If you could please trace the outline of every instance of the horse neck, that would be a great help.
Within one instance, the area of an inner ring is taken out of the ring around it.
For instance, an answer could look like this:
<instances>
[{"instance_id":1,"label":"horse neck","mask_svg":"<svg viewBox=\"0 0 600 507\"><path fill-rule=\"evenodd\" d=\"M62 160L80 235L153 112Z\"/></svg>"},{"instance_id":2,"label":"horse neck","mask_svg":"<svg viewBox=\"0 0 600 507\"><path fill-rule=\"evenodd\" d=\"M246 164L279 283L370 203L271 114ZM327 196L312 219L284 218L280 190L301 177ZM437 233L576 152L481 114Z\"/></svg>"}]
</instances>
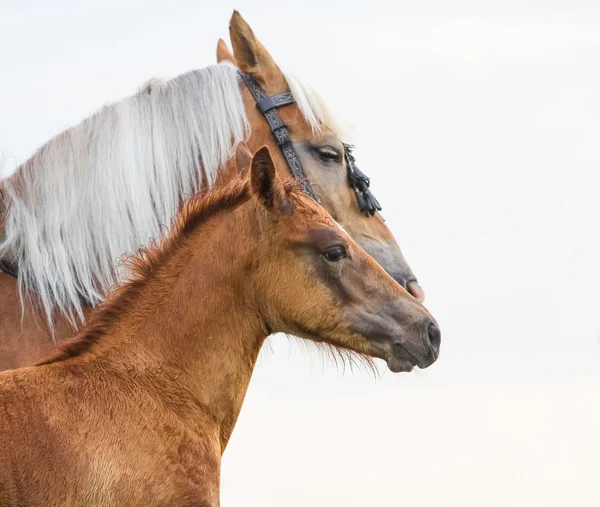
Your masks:
<instances>
[{"instance_id":1,"label":"horse neck","mask_svg":"<svg viewBox=\"0 0 600 507\"><path fill-rule=\"evenodd\" d=\"M118 318L110 333L99 340L93 354L127 370L129 377L132 369L159 376L161 385L170 384L169 389L183 389L190 393L218 426L223 451L238 416L260 349L267 334L264 323L246 303L255 299L244 290L250 275L247 270L249 262L256 254L252 247L252 239L236 230L247 220L235 212L221 212L218 220L224 220L228 223L221 228L207 224L193 237L147 280L133 304Z\"/></svg>"}]
</instances>

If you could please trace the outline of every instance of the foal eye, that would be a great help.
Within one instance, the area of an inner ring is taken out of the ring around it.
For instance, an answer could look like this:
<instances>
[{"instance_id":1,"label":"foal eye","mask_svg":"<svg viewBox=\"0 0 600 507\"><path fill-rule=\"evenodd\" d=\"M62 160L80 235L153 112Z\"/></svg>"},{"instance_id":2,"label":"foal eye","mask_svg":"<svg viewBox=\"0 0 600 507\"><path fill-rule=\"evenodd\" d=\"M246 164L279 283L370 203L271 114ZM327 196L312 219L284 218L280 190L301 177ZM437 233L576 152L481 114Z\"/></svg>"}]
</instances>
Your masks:
<instances>
[{"instance_id":1,"label":"foal eye","mask_svg":"<svg viewBox=\"0 0 600 507\"><path fill-rule=\"evenodd\" d=\"M347 256L346 250L344 246L339 245L333 247L328 250L323 254L328 261L333 262L338 262Z\"/></svg>"},{"instance_id":2,"label":"foal eye","mask_svg":"<svg viewBox=\"0 0 600 507\"><path fill-rule=\"evenodd\" d=\"M319 158L325 162L332 162L341 163L341 157L340 153L336 150L330 147L319 147L314 149L315 150Z\"/></svg>"}]
</instances>

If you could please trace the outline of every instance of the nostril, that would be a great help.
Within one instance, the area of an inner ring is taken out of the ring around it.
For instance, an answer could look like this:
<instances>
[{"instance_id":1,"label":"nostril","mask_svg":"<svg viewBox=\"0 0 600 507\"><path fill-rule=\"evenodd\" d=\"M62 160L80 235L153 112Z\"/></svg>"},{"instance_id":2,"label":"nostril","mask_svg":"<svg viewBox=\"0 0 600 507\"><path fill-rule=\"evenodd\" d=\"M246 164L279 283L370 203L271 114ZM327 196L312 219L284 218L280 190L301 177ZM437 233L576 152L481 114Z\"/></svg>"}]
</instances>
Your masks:
<instances>
[{"instance_id":1,"label":"nostril","mask_svg":"<svg viewBox=\"0 0 600 507\"><path fill-rule=\"evenodd\" d=\"M435 358L439 355L439 350L441 342L441 332L438 326L434 323L430 323L428 329L428 333L429 343Z\"/></svg>"},{"instance_id":2,"label":"nostril","mask_svg":"<svg viewBox=\"0 0 600 507\"><path fill-rule=\"evenodd\" d=\"M425 298L425 294L423 289L419 285L416 280L413 279L407 283L406 289L418 302L423 303Z\"/></svg>"}]
</instances>

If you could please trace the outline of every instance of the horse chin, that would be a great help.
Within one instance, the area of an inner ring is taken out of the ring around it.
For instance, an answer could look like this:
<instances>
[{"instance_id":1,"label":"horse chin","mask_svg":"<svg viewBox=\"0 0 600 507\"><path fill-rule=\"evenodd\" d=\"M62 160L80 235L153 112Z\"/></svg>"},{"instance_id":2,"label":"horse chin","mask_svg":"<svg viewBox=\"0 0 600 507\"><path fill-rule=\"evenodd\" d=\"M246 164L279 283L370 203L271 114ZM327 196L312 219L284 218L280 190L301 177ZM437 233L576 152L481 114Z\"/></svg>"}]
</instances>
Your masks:
<instances>
[{"instance_id":1,"label":"horse chin","mask_svg":"<svg viewBox=\"0 0 600 507\"><path fill-rule=\"evenodd\" d=\"M416 360L406 352L405 348L392 347L390 343L383 343L380 341L371 342L371 356L381 359L385 361L390 371L394 373L406 372L408 373L412 371L416 364Z\"/></svg>"},{"instance_id":2,"label":"horse chin","mask_svg":"<svg viewBox=\"0 0 600 507\"><path fill-rule=\"evenodd\" d=\"M394 373L406 372L408 373L413 371L415 365L410 361L400 357L396 355L391 355L393 356L387 358L386 362L390 371Z\"/></svg>"}]
</instances>

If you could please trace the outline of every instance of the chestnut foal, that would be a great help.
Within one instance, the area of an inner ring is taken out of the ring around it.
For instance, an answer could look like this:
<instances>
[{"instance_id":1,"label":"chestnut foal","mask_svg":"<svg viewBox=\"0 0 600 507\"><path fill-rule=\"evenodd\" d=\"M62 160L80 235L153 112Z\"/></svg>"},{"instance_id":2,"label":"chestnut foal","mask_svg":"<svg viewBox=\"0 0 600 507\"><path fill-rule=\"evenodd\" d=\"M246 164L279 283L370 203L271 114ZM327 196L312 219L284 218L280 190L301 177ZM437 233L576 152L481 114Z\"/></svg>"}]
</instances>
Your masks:
<instances>
[{"instance_id":1,"label":"chestnut foal","mask_svg":"<svg viewBox=\"0 0 600 507\"><path fill-rule=\"evenodd\" d=\"M219 506L220 458L233 430L260 349L266 337L275 332L289 333L369 357L383 358L393 372L427 367L437 359L440 335L436 323L425 308L363 251L321 207L301 191L297 181L282 184L266 146L253 157L249 176L185 202L167 238L131 260L133 277L96 308L84 330L52 357L36 366L0 373L0 505Z\"/></svg>"}]
</instances>

